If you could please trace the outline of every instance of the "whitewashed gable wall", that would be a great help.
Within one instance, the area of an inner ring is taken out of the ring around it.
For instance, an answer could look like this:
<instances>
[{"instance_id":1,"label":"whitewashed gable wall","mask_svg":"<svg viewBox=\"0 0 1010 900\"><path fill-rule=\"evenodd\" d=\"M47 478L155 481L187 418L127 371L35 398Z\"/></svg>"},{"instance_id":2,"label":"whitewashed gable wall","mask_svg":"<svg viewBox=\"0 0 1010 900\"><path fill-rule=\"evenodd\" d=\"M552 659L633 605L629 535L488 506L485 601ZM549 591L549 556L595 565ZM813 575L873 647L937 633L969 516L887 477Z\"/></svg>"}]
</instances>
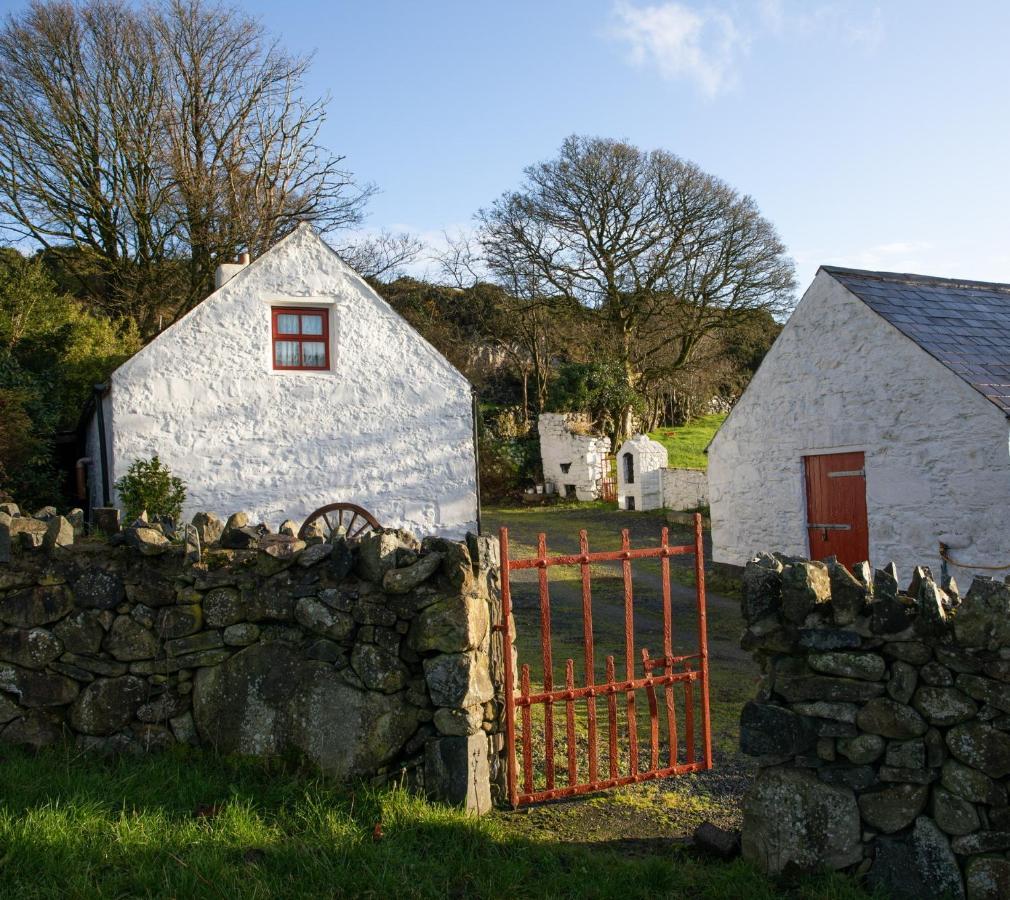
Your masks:
<instances>
[{"instance_id":1,"label":"whitewashed gable wall","mask_svg":"<svg viewBox=\"0 0 1010 900\"><path fill-rule=\"evenodd\" d=\"M476 525L476 493L470 386L464 378L307 227L302 227L246 268L114 373L110 384L112 480L119 478L134 459L158 454L189 486L185 515L204 510L224 515L242 509L276 527L284 517L299 521L320 505L339 500L356 502L372 511L384 525L403 527L418 533L459 537ZM322 372L273 371L271 359L271 306L323 306L330 311L331 371Z\"/></svg>"},{"instance_id":2,"label":"whitewashed gable wall","mask_svg":"<svg viewBox=\"0 0 1010 900\"><path fill-rule=\"evenodd\" d=\"M760 549L807 555L803 455L864 450L871 562L879 566L894 558L906 580L915 564L928 564L939 572L938 542L946 538L957 558L982 565L1010 562L1010 454L1007 419L995 406L861 302L824 271L819 273L763 362L753 380L709 448L709 486L715 561L742 564ZM966 572L952 568L951 573L964 580Z\"/></svg>"}]
</instances>

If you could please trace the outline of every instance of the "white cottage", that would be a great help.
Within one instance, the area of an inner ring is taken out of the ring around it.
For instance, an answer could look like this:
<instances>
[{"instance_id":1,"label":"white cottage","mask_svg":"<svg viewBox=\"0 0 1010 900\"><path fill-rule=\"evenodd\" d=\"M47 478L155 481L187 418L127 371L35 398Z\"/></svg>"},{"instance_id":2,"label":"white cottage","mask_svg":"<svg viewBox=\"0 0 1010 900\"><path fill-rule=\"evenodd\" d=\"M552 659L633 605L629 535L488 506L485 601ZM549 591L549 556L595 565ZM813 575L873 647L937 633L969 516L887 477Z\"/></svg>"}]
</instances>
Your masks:
<instances>
[{"instance_id":1,"label":"white cottage","mask_svg":"<svg viewBox=\"0 0 1010 900\"><path fill-rule=\"evenodd\" d=\"M90 499L94 506L116 503L114 484L134 460L157 454L188 487L184 515L207 510L223 516L239 510L275 526L285 518L300 521L319 506L338 501L354 502L372 512L384 526L406 528L420 535L462 536L477 525L477 492L471 388L467 380L372 289L306 224L250 264L221 267L218 289L114 372L88 431Z\"/></svg>"},{"instance_id":2,"label":"white cottage","mask_svg":"<svg viewBox=\"0 0 1010 900\"><path fill-rule=\"evenodd\" d=\"M819 558L834 554L848 564L867 558L878 567L893 559L907 578L916 563L942 570L941 549L966 568L949 567L951 575L963 576L974 567L1010 565L1010 285L822 267L742 396L709 447L709 481L714 559L738 565L763 548Z\"/></svg>"}]
</instances>

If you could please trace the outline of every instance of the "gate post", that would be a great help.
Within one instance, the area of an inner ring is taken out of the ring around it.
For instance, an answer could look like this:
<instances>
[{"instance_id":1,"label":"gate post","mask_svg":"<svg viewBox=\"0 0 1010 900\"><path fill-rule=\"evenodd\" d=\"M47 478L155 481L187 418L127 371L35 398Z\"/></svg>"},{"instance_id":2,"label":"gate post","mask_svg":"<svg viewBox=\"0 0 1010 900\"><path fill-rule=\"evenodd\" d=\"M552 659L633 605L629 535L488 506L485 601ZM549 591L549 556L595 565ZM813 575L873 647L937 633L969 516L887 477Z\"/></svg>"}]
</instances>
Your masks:
<instances>
[{"instance_id":1,"label":"gate post","mask_svg":"<svg viewBox=\"0 0 1010 900\"><path fill-rule=\"evenodd\" d=\"M703 528L701 513L695 513L694 519L695 541L695 566L698 612L699 646L699 664L702 684L701 695L705 769L713 768L713 757L710 718L709 689L709 655L708 651L705 585Z\"/></svg>"},{"instance_id":2,"label":"gate post","mask_svg":"<svg viewBox=\"0 0 1010 900\"><path fill-rule=\"evenodd\" d=\"M510 577L508 529L503 525L500 529L501 594L502 621L500 626L503 644L505 695L506 761L506 776L508 801L513 808L518 807L518 793L514 739L515 729L515 711Z\"/></svg>"},{"instance_id":3,"label":"gate post","mask_svg":"<svg viewBox=\"0 0 1010 900\"><path fill-rule=\"evenodd\" d=\"M438 539L426 539L432 548L442 551L445 595L425 611L439 610L429 622L428 648L439 651L424 658L425 681L436 709L433 717L434 735L424 743L424 789L429 798L455 805L479 814L491 811L493 785L500 782L502 735L501 712L504 688L503 667L495 626L498 609L499 563L497 542L492 538L469 534L465 545Z\"/></svg>"}]
</instances>

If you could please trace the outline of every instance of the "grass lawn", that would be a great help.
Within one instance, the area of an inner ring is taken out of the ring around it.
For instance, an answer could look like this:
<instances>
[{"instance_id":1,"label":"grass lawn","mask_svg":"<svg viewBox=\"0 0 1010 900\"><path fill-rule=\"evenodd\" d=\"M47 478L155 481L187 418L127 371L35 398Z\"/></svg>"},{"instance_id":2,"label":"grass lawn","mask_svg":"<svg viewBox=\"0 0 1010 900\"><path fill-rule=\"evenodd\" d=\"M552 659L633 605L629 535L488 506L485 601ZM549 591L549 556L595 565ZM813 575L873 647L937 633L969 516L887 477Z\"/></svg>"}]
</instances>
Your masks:
<instances>
[{"instance_id":1,"label":"grass lawn","mask_svg":"<svg viewBox=\"0 0 1010 900\"><path fill-rule=\"evenodd\" d=\"M770 898L780 896L845 900L862 896L841 877L811 877L787 884L768 881L740 860L729 865L699 859L671 842L645 848L624 842L594 844L533 836L520 826L521 815L501 811L479 819L388 789L347 791L290 767L216 757L207 752L175 752L156 757L108 759L78 756L69 749L55 749L33 756L9 748L0 759L0 897L13 898L173 897L178 898L413 897L621 897Z\"/></svg>"},{"instance_id":2,"label":"grass lawn","mask_svg":"<svg viewBox=\"0 0 1010 900\"><path fill-rule=\"evenodd\" d=\"M674 428L665 428L652 432L648 436L664 445L668 452L669 467L707 469L707 456L703 452L719 427L726 418L726 414L713 414L695 419L685 426Z\"/></svg>"}]
</instances>

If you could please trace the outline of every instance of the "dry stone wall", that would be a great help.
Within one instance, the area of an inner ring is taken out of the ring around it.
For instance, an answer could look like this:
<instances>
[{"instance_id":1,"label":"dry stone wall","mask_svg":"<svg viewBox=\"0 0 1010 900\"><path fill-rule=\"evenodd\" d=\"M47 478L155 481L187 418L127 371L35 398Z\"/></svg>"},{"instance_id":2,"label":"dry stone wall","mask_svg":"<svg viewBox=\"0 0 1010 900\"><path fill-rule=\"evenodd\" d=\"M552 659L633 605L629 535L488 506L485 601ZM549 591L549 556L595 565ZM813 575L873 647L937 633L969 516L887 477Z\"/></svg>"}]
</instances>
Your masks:
<instances>
[{"instance_id":1,"label":"dry stone wall","mask_svg":"<svg viewBox=\"0 0 1010 900\"><path fill-rule=\"evenodd\" d=\"M224 524L213 515L197 514L191 527L175 531L169 524L140 521L108 539L82 538L79 520L48 510L26 517L10 504L0 508L0 742L39 747L70 739L83 751L142 753L183 743L254 756L300 755L337 779L399 779L432 796L485 812L491 805L491 784L500 781L500 658L491 624L498 584L497 544L472 535L464 543L386 531L355 540L295 537L291 522L275 535L238 514Z\"/></svg>"},{"instance_id":2,"label":"dry stone wall","mask_svg":"<svg viewBox=\"0 0 1010 900\"><path fill-rule=\"evenodd\" d=\"M840 564L761 554L745 567L742 608L747 625L741 644L759 660L763 674L756 699L745 706L741 718L741 749L759 761L762 769L745 799L742 852L769 873L826 867L854 872L886 895L898 898L948 897L993 900L1010 895L1010 585L977 577L963 598L952 580L938 586L928 569L918 567L903 591L894 565L873 572L865 562L851 571Z\"/></svg>"}]
</instances>

